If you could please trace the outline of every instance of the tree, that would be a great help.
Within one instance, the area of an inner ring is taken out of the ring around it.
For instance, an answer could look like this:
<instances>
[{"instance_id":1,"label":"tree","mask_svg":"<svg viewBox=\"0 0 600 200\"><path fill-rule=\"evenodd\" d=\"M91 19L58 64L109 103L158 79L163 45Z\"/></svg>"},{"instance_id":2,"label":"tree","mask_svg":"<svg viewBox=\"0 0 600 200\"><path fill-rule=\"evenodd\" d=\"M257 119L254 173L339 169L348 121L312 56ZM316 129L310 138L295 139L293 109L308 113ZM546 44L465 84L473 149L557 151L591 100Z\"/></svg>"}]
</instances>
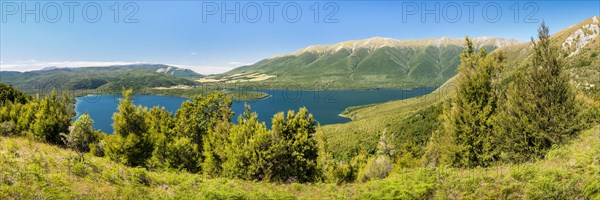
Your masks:
<instances>
[{"instance_id":1,"label":"tree","mask_svg":"<svg viewBox=\"0 0 600 200\"><path fill-rule=\"evenodd\" d=\"M506 100L498 118L498 134L504 137L503 159L510 162L522 162L537 158L542 158L553 145L559 144L574 134L577 130L575 119L578 112L575 102L575 97L567 76L562 71L564 64L556 47L551 45L548 28L543 21L538 31L538 40L532 40L534 54L524 72L517 74L515 81L508 86L506 93Z\"/></svg>"},{"instance_id":2,"label":"tree","mask_svg":"<svg viewBox=\"0 0 600 200\"><path fill-rule=\"evenodd\" d=\"M245 104L245 111L238 119L238 124L233 125L227 138L226 139L227 143L225 144L224 155L225 159L222 165L224 175L233 178L239 178L249 180L263 180L269 172L266 156L270 153L269 149L271 146L271 139L264 123L258 122L258 115L250 111L250 107Z\"/></svg>"},{"instance_id":3,"label":"tree","mask_svg":"<svg viewBox=\"0 0 600 200\"><path fill-rule=\"evenodd\" d=\"M195 96L191 101L187 101L182 104L180 109L176 113L175 119L176 123L174 128L175 132L175 137L182 138L190 138L191 143L189 148L197 149L196 153L189 156L193 156L196 158L187 160L187 161L201 163L196 165L197 168L189 171L201 171L200 167L203 166L202 161L203 150L211 146L204 146L204 141L211 139L206 135L210 132L214 132L218 125L224 123L229 123L233 113L231 110L231 99L221 93L214 93L207 96ZM184 166L193 166L193 164L189 163ZM220 133L227 133L226 132L218 132Z\"/></svg>"},{"instance_id":4,"label":"tree","mask_svg":"<svg viewBox=\"0 0 600 200\"><path fill-rule=\"evenodd\" d=\"M272 160L272 180L281 181L290 181L309 182L314 180L318 177L317 162L318 150L314 136L316 131L315 124L316 123L312 115L308 113L307 109L303 107L295 115L294 111L288 111L287 116L285 119L283 113L279 113L274 116L272 120L272 133L275 140L271 152L274 153Z\"/></svg>"},{"instance_id":5,"label":"tree","mask_svg":"<svg viewBox=\"0 0 600 200\"><path fill-rule=\"evenodd\" d=\"M69 133L61 135L66 146L81 154L81 159L84 152L89 152L92 147L100 140L102 132L93 129L93 124L94 122L89 115L90 114L85 113L78 118L69 129Z\"/></svg>"},{"instance_id":6,"label":"tree","mask_svg":"<svg viewBox=\"0 0 600 200\"><path fill-rule=\"evenodd\" d=\"M429 148L428 156L441 156L438 158L428 158L431 160L440 161L444 164L460 167L488 166L497 159L497 153L495 149L496 140L493 134L493 118L495 117L497 102L497 97L494 82L495 74L501 59L497 57L488 56L484 48L477 53L471 40L467 37L465 40L465 49L461 55L461 63L458 69L459 73L458 86L456 93L452 98L449 104L444 107L442 115L443 126L443 130L434 134L431 144L445 149L433 151Z\"/></svg>"},{"instance_id":7,"label":"tree","mask_svg":"<svg viewBox=\"0 0 600 200\"><path fill-rule=\"evenodd\" d=\"M143 166L152 155L154 149L154 145L149 133L149 127L146 120L146 109L141 107L136 107L133 102L132 90L127 90L123 93L124 98L120 100L120 103L118 107L118 113L113 114L113 124L114 134L109 137L107 141L107 145L106 154L112 159L121 162L130 166Z\"/></svg>"},{"instance_id":8,"label":"tree","mask_svg":"<svg viewBox=\"0 0 600 200\"><path fill-rule=\"evenodd\" d=\"M200 168L200 157L198 156L199 152L198 145L194 144L191 138L185 137L177 137L167 144L166 153L166 157L165 162L167 167L176 169L181 170L185 170L194 173L199 172Z\"/></svg>"},{"instance_id":9,"label":"tree","mask_svg":"<svg viewBox=\"0 0 600 200\"><path fill-rule=\"evenodd\" d=\"M207 134L209 130L215 127L218 122L228 122L233 114L230 108L231 104L231 99L221 93L215 93L204 97L200 95L195 97L190 102L189 100L183 103L176 114L176 132L181 136L189 137L193 139L194 143L198 144L198 146L202 146L202 137Z\"/></svg>"},{"instance_id":10,"label":"tree","mask_svg":"<svg viewBox=\"0 0 600 200\"><path fill-rule=\"evenodd\" d=\"M203 172L206 177L217 177L221 176L223 171L222 166L224 160L226 160L226 149L229 145L228 139L230 130L233 125L231 122L218 122L214 129L209 130L209 134L204 137L203 148L203 153L204 159L202 163L202 168Z\"/></svg>"},{"instance_id":11,"label":"tree","mask_svg":"<svg viewBox=\"0 0 600 200\"><path fill-rule=\"evenodd\" d=\"M23 104L25 104L32 100L31 96L27 95L15 88L11 85L7 85L3 83L0 83L0 105L2 105L8 102Z\"/></svg>"},{"instance_id":12,"label":"tree","mask_svg":"<svg viewBox=\"0 0 600 200\"><path fill-rule=\"evenodd\" d=\"M53 89L50 95L44 98L39 102L39 106L35 115L35 121L32 128L35 138L38 140L60 145L64 144L61 135L69 132L69 128L71 121L75 114L72 104L72 99L64 92L60 100L56 94L56 90Z\"/></svg>"},{"instance_id":13,"label":"tree","mask_svg":"<svg viewBox=\"0 0 600 200\"><path fill-rule=\"evenodd\" d=\"M149 132L155 147L150 160L147 165L152 168L167 168L166 162L167 158L167 145L173 141L174 133L173 134L174 124L174 119L172 115L164 108L153 107L149 112L147 121L149 125Z\"/></svg>"},{"instance_id":14,"label":"tree","mask_svg":"<svg viewBox=\"0 0 600 200\"><path fill-rule=\"evenodd\" d=\"M320 175L317 169L317 148L314 136L316 130L314 126L316 122L304 107L296 114L291 110L285 118L283 113L279 113L274 116L272 130L268 131L264 123L259 121L256 113L251 112L249 106L246 106L246 111L238 119L238 124L221 122L204 137L204 154L203 171L209 177L221 176L251 180L261 180L291 182L306 182L316 180Z\"/></svg>"}]
</instances>

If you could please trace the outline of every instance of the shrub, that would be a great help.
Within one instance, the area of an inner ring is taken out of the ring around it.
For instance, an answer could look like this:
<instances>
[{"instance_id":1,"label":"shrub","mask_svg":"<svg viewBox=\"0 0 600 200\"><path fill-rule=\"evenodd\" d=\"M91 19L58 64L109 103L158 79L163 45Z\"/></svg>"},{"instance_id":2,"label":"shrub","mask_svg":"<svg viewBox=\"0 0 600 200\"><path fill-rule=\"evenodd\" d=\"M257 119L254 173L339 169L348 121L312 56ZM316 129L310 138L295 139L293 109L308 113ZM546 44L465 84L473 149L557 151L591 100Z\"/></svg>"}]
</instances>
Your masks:
<instances>
[{"instance_id":1,"label":"shrub","mask_svg":"<svg viewBox=\"0 0 600 200\"><path fill-rule=\"evenodd\" d=\"M85 113L78 118L73 124L73 125L69 127L69 134L62 134L64 143L70 148L78 152L86 152L90 151L90 146L97 142L100 136L98 135L104 134L93 129L93 124L94 122L89 115L90 114Z\"/></svg>"},{"instance_id":2,"label":"shrub","mask_svg":"<svg viewBox=\"0 0 600 200\"><path fill-rule=\"evenodd\" d=\"M0 123L0 136L10 136L14 135L14 132L15 126L14 122L10 121L6 122L4 122Z\"/></svg>"},{"instance_id":3,"label":"shrub","mask_svg":"<svg viewBox=\"0 0 600 200\"><path fill-rule=\"evenodd\" d=\"M371 180L378 179L382 179L387 177L390 173L392 169L393 165L393 164L390 158L386 156L379 156L377 157L373 157L369 159L366 165L363 170L359 172L358 179L359 181L364 182Z\"/></svg>"}]
</instances>

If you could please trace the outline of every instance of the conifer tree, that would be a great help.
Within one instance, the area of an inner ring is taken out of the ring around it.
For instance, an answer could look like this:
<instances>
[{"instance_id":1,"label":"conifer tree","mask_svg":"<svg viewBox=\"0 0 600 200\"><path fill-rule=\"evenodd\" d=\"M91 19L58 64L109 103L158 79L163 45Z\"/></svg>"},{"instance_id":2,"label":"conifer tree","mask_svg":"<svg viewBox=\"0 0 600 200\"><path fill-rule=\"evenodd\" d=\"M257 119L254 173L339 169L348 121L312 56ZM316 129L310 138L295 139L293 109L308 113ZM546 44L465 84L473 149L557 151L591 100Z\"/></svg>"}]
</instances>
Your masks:
<instances>
[{"instance_id":1,"label":"conifer tree","mask_svg":"<svg viewBox=\"0 0 600 200\"><path fill-rule=\"evenodd\" d=\"M25 104L32 100L31 96L27 95L15 88L11 85L7 85L3 83L0 83L0 105L1 105L8 102L16 103Z\"/></svg>"},{"instance_id":2,"label":"conifer tree","mask_svg":"<svg viewBox=\"0 0 600 200\"><path fill-rule=\"evenodd\" d=\"M250 111L250 107L245 104L245 111L238 119L238 124L231 127L225 150L225 157L227 158L223 163L223 171L224 175L229 177L246 179L251 180L261 180L263 177L265 168L264 164L265 164L263 155L268 151L269 141L264 140L269 138L261 137L267 134L267 130L265 124L258 121L258 115Z\"/></svg>"},{"instance_id":3,"label":"conifer tree","mask_svg":"<svg viewBox=\"0 0 600 200\"><path fill-rule=\"evenodd\" d=\"M93 124L94 122L90 116L86 113L82 114L69 128L69 133L62 135L64 142L68 147L78 152L86 152L90 151L90 145L94 143L98 142L100 133L101 135L102 133L93 129Z\"/></svg>"},{"instance_id":4,"label":"conifer tree","mask_svg":"<svg viewBox=\"0 0 600 200\"><path fill-rule=\"evenodd\" d=\"M149 167L154 168L167 168L167 146L173 139L174 135L173 131L174 125L174 119L172 115L164 108L153 107L149 112L148 118L149 130L151 137L155 147L152 153L152 158L148 163Z\"/></svg>"},{"instance_id":5,"label":"conifer tree","mask_svg":"<svg viewBox=\"0 0 600 200\"><path fill-rule=\"evenodd\" d=\"M272 148L271 152L277 152L273 158L273 162L272 179L279 181L291 181L308 182L312 181L318 177L317 165L316 161L318 153L315 136L315 121L312 115L308 113L307 109L303 107L295 115L294 111L288 111L287 116L285 119L283 113L279 113L274 116L272 122L272 131L273 136L276 140Z\"/></svg>"},{"instance_id":6,"label":"conifer tree","mask_svg":"<svg viewBox=\"0 0 600 200\"><path fill-rule=\"evenodd\" d=\"M520 162L543 157L549 148L556 144L559 144L567 138L573 135L577 129L575 119L578 112L575 103L575 98L568 77L562 71L564 64L556 47L551 45L548 28L543 21L538 31L538 40L532 40L533 49L534 53L524 72L518 74L514 82L509 85L506 94L506 101L498 119L498 134L504 138L503 158L512 162Z\"/></svg>"},{"instance_id":7,"label":"conifer tree","mask_svg":"<svg viewBox=\"0 0 600 200\"><path fill-rule=\"evenodd\" d=\"M35 114L35 121L33 125L33 132L36 139L54 144L63 144L61 134L65 134L69 132L68 128L74 115L71 98L63 92L62 99L58 98L56 91L53 89L50 95L42 99L39 104L39 107Z\"/></svg>"},{"instance_id":8,"label":"conifer tree","mask_svg":"<svg viewBox=\"0 0 600 200\"><path fill-rule=\"evenodd\" d=\"M176 121L174 131L177 138L189 138L191 142L189 148L198 150L193 154L188 155L194 157L193 159L189 159L190 162L197 162L197 168L191 171L201 171L200 167L206 165L212 165L211 163L203 164L203 152L206 148L210 149L210 145L206 146L203 141L211 140L211 137L207 137L208 133L214 131L217 127L217 125L224 123L229 123L230 119L233 114L231 110L231 99L221 93L214 93L207 96L196 96L190 101L184 102L176 113L175 120ZM222 137L219 133L213 137ZM192 166L189 162L186 166Z\"/></svg>"},{"instance_id":9,"label":"conifer tree","mask_svg":"<svg viewBox=\"0 0 600 200\"><path fill-rule=\"evenodd\" d=\"M457 92L449 104L444 107L442 117L444 130L433 135L439 140L432 143L440 147L445 148L438 151L442 164L449 164L453 166L463 167L487 166L497 159L497 154L493 147L496 141L493 135L493 117L495 116L497 100L493 80L498 63L497 59L487 55L484 48L477 53L471 40L467 37L465 40L465 49L461 55L461 63L458 69L459 73Z\"/></svg>"},{"instance_id":10,"label":"conifer tree","mask_svg":"<svg viewBox=\"0 0 600 200\"><path fill-rule=\"evenodd\" d=\"M113 125L114 133L108 139L106 153L110 158L126 164L130 166L143 166L151 156L154 148L154 145L149 133L149 127L146 120L146 109L141 107L136 107L133 102L132 90L126 90L123 94L124 98L120 100L120 103L118 107L118 113L113 114Z\"/></svg>"}]
</instances>

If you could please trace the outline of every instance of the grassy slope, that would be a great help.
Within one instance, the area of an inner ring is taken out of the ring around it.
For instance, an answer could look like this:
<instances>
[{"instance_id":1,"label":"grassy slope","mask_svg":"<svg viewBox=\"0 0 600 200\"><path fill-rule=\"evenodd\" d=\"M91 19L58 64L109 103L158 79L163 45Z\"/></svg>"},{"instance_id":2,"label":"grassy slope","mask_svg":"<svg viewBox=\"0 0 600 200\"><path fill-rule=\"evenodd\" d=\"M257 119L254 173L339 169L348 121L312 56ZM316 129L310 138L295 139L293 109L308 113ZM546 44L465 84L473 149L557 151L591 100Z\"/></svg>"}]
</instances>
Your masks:
<instances>
[{"instance_id":1,"label":"grassy slope","mask_svg":"<svg viewBox=\"0 0 600 200\"><path fill-rule=\"evenodd\" d=\"M313 184L283 184L220 179L205 179L199 175L182 172L149 172L144 169L125 167L102 158L85 155L84 161L80 162L75 152L21 138L0 137L0 199L72 199L76 198L87 199L196 199L200 198L221 199L294 199L331 199L350 198L389 199L393 198L410 199L432 198L437 199L494 199L498 198L553 199L600 199L600 125L592 129L585 131L569 144L551 151L546 159L537 162L517 165L507 165L491 168L464 169L424 168L397 170L389 178L363 183L356 183L339 185L319 183Z\"/></svg>"},{"instance_id":2,"label":"grassy slope","mask_svg":"<svg viewBox=\"0 0 600 200\"><path fill-rule=\"evenodd\" d=\"M395 124L400 124L404 118L413 114L421 109L441 103L449 98L454 93L455 81L455 77L450 80L430 94L414 98L383 103L349 108L344 111L343 115L354 119L349 123L328 125L320 127L319 131L323 131L326 135L329 147L333 152L335 157L347 158L350 154L363 150L370 152L375 150L379 137L379 133Z\"/></svg>"},{"instance_id":3,"label":"grassy slope","mask_svg":"<svg viewBox=\"0 0 600 200\"><path fill-rule=\"evenodd\" d=\"M342 114L353 119L353 121L346 123L329 125L321 127L320 131L323 131L327 137L329 144L329 148L333 150L334 156L343 158L347 157L349 153L356 152L361 148L369 152L375 150L379 138L379 134L385 129L394 129L394 125L401 124L406 118L427 107L436 105L450 98L456 85L455 78L452 78L437 90L428 95L410 99L395 101L391 101L386 103L353 107L347 108ZM598 101L600 98L600 36L593 40L576 55L571 57L566 60L568 68L564 70L569 74L574 85L587 83L596 85L596 87L589 90L582 86L578 87L578 92ZM507 57L509 68L503 70L501 76L505 78L505 82L511 80L511 76L517 71L523 68L528 61L532 50L530 43L519 44L501 47L491 53L503 52ZM573 26L558 32L551 37L553 44L560 46L566 39L571 34L584 25L592 23L592 19L589 18Z\"/></svg>"}]
</instances>

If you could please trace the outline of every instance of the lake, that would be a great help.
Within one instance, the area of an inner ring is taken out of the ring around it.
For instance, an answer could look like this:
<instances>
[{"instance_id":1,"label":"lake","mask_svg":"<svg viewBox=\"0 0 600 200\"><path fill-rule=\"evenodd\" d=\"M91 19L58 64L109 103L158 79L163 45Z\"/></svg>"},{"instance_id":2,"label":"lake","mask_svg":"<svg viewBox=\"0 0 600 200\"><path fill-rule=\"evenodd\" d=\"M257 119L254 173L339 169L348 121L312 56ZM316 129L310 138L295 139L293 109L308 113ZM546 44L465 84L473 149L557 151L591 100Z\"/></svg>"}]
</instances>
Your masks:
<instances>
[{"instance_id":1,"label":"lake","mask_svg":"<svg viewBox=\"0 0 600 200\"><path fill-rule=\"evenodd\" d=\"M279 112L291 110L297 111L300 107L307 107L308 111L313 114L314 118L322 125L348 122L350 119L338 115L348 107L384 102L415 97L431 93L436 88L419 88L411 90L393 90L389 89L375 90L322 90L318 91L296 90L253 90L267 93L269 96L263 99L247 101L234 101L232 104L232 110L236 113L232 121L237 122L237 116L244 112L244 104L246 103L250 105L253 112L258 114L260 120L266 122L267 127L271 127L271 119L273 115ZM89 96L77 97L76 108L77 117L86 112L95 120L94 128L99 129L107 133L112 133L112 115L117 112L117 108L121 95L87 95ZM146 107L152 107L156 106L165 107L169 112L174 113L187 98L174 97L170 96L140 95L133 95L134 104Z\"/></svg>"}]
</instances>

